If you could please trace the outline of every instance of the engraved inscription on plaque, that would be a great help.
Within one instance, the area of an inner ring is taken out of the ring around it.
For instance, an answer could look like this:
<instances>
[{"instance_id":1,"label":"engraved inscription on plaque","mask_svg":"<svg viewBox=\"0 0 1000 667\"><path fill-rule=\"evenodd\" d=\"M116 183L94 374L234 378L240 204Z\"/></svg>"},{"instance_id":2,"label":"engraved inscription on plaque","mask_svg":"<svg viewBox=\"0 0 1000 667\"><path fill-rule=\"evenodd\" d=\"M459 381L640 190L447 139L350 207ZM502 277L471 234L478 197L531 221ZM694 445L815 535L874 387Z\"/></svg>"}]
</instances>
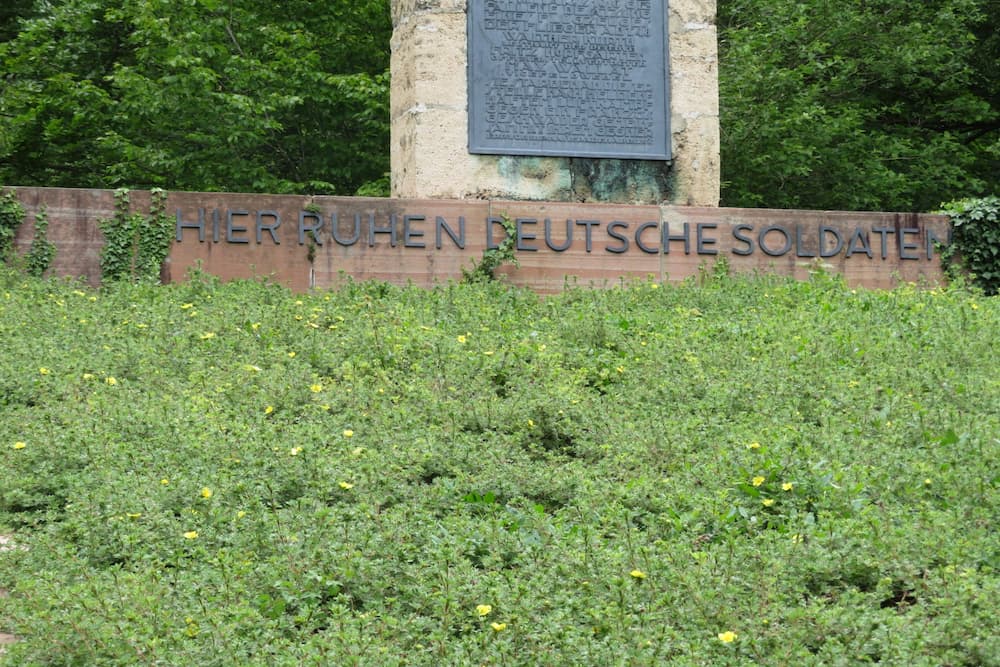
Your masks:
<instances>
[{"instance_id":1,"label":"engraved inscription on plaque","mask_svg":"<svg viewBox=\"0 0 1000 667\"><path fill-rule=\"evenodd\" d=\"M468 46L469 60L469 145L471 153L553 156L624 158L670 160L668 60L667 55L667 0L469 0Z\"/></svg>"}]
</instances>

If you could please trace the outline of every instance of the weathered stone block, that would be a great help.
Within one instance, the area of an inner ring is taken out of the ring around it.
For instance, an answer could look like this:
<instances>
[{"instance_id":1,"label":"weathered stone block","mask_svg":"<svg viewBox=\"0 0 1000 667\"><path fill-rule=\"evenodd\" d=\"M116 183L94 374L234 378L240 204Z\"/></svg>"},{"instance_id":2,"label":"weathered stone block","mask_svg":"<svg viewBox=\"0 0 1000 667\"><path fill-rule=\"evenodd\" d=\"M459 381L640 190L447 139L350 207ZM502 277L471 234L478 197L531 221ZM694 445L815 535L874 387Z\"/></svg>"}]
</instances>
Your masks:
<instances>
[{"instance_id":1,"label":"weathered stone block","mask_svg":"<svg viewBox=\"0 0 1000 667\"><path fill-rule=\"evenodd\" d=\"M394 0L392 4L394 26L392 62L392 190L395 197L436 198L502 198L506 199L647 204L670 203L717 207L719 200L718 72L714 0L669 0L668 22L671 106L663 115L671 120L672 161L553 157L471 155L468 146L468 65L466 1L460 0Z\"/></svg>"}]
</instances>

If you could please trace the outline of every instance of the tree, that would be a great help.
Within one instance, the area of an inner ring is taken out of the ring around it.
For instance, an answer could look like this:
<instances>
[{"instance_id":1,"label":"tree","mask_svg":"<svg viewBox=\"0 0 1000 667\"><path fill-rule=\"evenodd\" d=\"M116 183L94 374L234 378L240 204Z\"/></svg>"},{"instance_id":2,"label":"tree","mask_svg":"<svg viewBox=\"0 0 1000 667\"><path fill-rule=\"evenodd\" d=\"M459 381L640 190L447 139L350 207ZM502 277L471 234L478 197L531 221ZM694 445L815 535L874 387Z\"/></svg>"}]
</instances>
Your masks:
<instances>
[{"instance_id":1,"label":"tree","mask_svg":"<svg viewBox=\"0 0 1000 667\"><path fill-rule=\"evenodd\" d=\"M387 0L273 1L255 0L58 0L5 0L0 17L0 182L35 185L332 193L383 190L388 163L388 58L391 24ZM724 205L846 209L929 210L948 200L1000 191L1000 0L928 0L916 4L892 0L719 0L723 197Z\"/></svg>"},{"instance_id":2,"label":"tree","mask_svg":"<svg viewBox=\"0 0 1000 667\"><path fill-rule=\"evenodd\" d=\"M817 0L719 0L723 197L724 205L848 209L928 210L956 197L986 194L1000 186L1000 3L996 0L932 0L909 4L894 0L848 0L836 4Z\"/></svg>"},{"instance_id":3,"label":"tree","mask_svg":"<svg viewBox=\"0 0 1000 667\"><path fill-rule=\"evenodd\" d=\"M34 6L35 4L33 0L4 0L4 2L0 7L0 43L8 41L13 38L18 34L20 28L19 24L21 20L30 16L34 13Z\"/></svg>"},{"instance_id":4,"label":"tree","mask_svg":"<svg viewBox=\"0 0 1000 667\"><path fill-rule=\"evenodd\" d=\"M0 71L5 79L0 98L0 182L34 185L97 187L163 187L173 189L328 193L353 194L359 187L382 178L388 167L388 42L392 32L387 1L335 0L327 3L201 0L155 3L126 0L67 0L46 6L46 12L24 22L17 37L0 47Z\"/></svg>"}]
</instances>

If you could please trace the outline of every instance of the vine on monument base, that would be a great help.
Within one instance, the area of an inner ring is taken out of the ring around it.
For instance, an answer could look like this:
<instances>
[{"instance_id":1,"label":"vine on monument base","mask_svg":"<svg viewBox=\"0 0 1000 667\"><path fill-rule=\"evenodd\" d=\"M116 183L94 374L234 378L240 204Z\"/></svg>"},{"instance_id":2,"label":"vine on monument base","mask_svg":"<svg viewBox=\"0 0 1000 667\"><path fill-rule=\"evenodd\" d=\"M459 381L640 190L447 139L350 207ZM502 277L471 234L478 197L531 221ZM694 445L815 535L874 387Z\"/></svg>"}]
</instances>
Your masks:
<instances>
[{"instance_id":1,"label":"vine on monument base","mask_svg":"<svg viewBox=\"0 0 1000 667\"><path fill-rule=\"evenodd\" d=\"M951 218L953 229L951 244L941 249L941 256L947 271L952 277L968 274L974 284L982 288L987 295L1000 294L1000 196L981 197L950 202L942 206L942 212Z\"/></svg>"},{"instance_id":2,"label":"vine on monument base","mask_svg":"<svg viewBox=\"0 0 1000 667\"><path fill-rule=\"evenodd\" d=\"M120 189L115 192L115 213L112 218L99 221L99 225L105 236L105 245L101 253L102 281L159 282L161 267L169 251L173 230L170 220L165 214L166 192L161 189L152 189L149 216L131 212L130 190Z\"/></svg>"},{"instance_id":3,"label":"vine on monument base","mask_svg":"<svg viewBox=\"0 0 1000 667\"><path fill-rule=\"evenodd\" d=\"M56 253L56 247L48 238L47 234L49 222L47 212L47 208L43 205L35 215L35 233L28 253L26 257L26 270L29 275L40 278L50 267Z\"/></svg>"}]
</instances>

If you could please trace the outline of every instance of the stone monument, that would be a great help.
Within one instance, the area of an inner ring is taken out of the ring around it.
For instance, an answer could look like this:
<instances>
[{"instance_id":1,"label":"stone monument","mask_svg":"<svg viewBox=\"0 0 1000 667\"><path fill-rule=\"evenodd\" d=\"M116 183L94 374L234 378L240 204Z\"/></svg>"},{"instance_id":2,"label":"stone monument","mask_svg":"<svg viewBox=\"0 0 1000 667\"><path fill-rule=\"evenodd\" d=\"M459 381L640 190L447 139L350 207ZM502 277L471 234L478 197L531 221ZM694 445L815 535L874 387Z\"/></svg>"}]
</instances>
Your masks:
<instances>
[{"instance_id":1,"label":"stone monument","mask_svg":"<svg viewBox=\"0 0 1000 667\"><path fill-rule=\"evenodd\" d=\"M391 118L392 195L399 198L494 199L719 206L719 134L715 0L392 0L393 20Z\"/></svg>"}]
</instances>

